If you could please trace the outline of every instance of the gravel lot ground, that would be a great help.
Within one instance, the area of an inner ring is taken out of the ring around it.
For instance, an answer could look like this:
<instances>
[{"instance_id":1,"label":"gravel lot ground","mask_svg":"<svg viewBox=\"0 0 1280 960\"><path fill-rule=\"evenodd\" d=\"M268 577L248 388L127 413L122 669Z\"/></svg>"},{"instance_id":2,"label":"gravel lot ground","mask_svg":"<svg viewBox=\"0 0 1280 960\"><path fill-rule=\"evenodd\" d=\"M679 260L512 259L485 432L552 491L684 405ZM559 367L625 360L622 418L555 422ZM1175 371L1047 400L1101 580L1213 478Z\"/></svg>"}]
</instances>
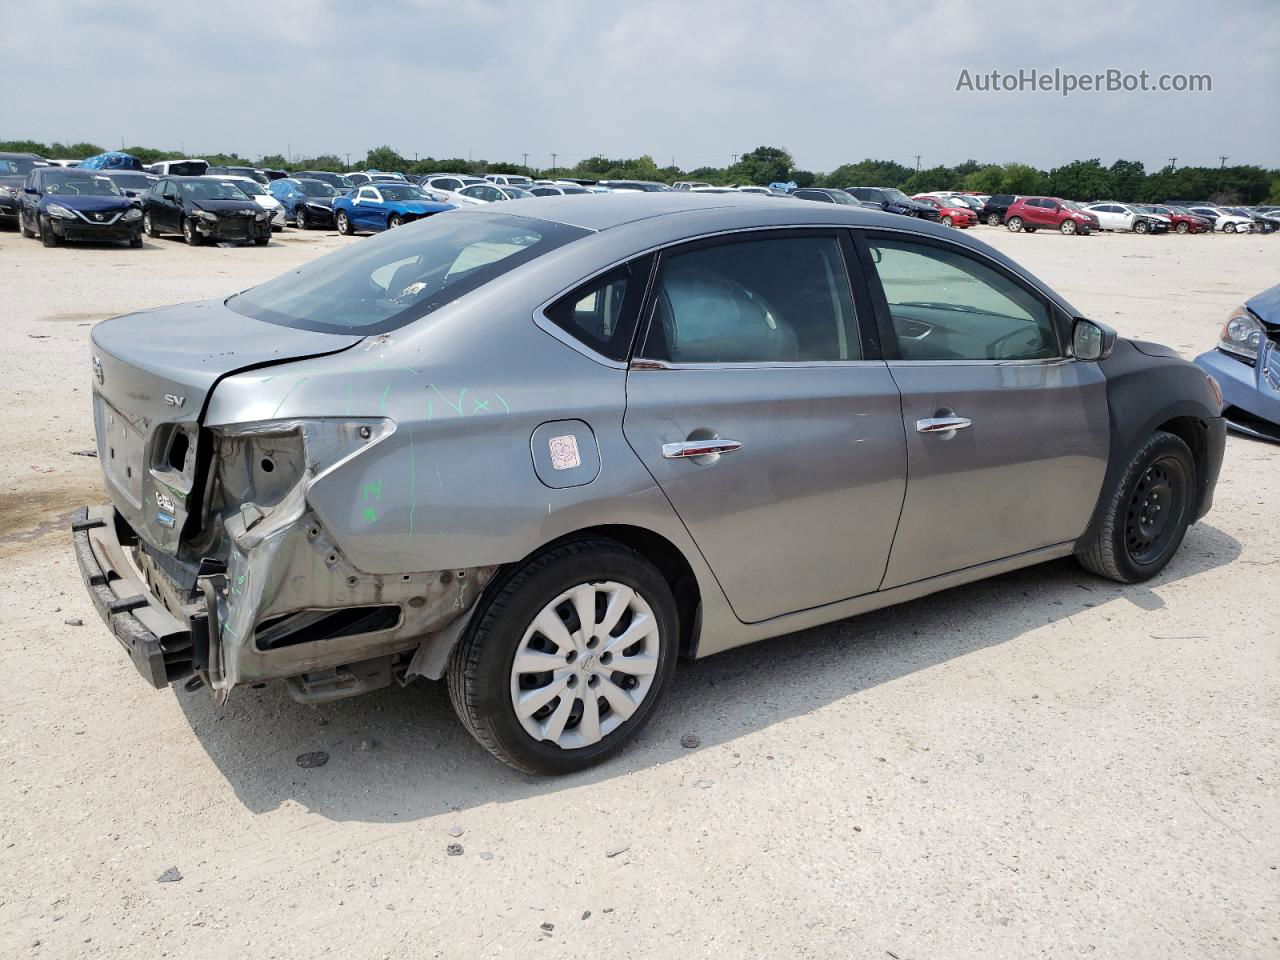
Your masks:
<instances>
[{"instance_id":1,"label":"gravel lot ground","mask_svg":"<svg viewBox=\"0 0 1280 960\"><path fill-rule=\"evenodd\" d=\"M288 231L266 248L196 248L149 239L142 250L78 246L51 250L0 230L0 374L9 400L0 427L0 676L0 957L422 957L553 956L668 957L1249 957L1280 957L1280 654L1267 598L1277 597L1280 448L1232 436L1214 511L1191 531L1169 570L1151 584L1119 588L1062 561L682 667L663 709L633 747L605 768L559 781L526 778L498 764L461 730L442 687L421 683L319 708L295 705L279 687L241 691L221 710L203 692L150 691L100 624L81 586L64 528L71 508L101 499L90 417L87 337L92 323L120 312L236 291L353 240ZM1033 269L1089 315L1192 355L1211 346L1230 308L1279 279L1280 238L1252 236L1015 235L982 226L976 233ZM301 770L294 758L323 749L326 766ZM181 880L156 882L172 866Z\"/></svg>"}]
</instances>

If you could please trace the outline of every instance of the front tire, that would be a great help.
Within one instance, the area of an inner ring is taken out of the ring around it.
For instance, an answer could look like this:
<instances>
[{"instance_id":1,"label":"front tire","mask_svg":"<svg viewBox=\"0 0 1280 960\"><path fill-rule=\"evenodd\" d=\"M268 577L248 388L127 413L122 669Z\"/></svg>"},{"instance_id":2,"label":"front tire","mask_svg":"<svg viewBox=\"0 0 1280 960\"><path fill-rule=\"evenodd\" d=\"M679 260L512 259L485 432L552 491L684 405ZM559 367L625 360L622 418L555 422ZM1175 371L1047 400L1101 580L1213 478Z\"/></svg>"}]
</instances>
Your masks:
<instances>
[{"instance_id":1,"label":"front tire","mask_svg":"<svg viewBox=\"0 0 1280 960\"><path fill-rule=\"evenodd\" d=\"M1180 222L1176 227L1176 232L1179 234L1187 234L1189 231L1189 225L1185 222Z\"/></svg>"},{"instance_id":2,"label":"front tire","mask_svg":"<svg viewBox=\"0 0 1280 960\"><path fill-rule=\"evenodd\" d=\"M343 236L350 236L354 233L350 219L345 211L339 211L336 215L336 227L339 234Z\"/></svg>"},{"instance_id":3,"label":"front tire","mask_svg":"<svg viewBox=\"0 0 1280 960\"><path fill-rule=\"evenodd\" d=\"M147 236L153 239L157 239L161 236L161 232L155 225L154 221L150 212L144 212L143 223L143 230Z\"/></svg>"},{"instance_id":4,"label":"front tire","mask_svg":"<svg viewBox=\"0 0 1280 960\"><path fill-rule=\"evenodd\" d=\"M465 727L482 745L506 764L528 773L555 775L575 772L602 762L618 751L648 720L674 673L679 643L678 616L670 588L658 571L635 551L608 539L567 542L541 553L492 586L467 633L451 655L447 679L452 702Z\"/></svg>"},{"instance_id":5,"label":"front tire","mask_svg":"<svg viewBox=\"0 0 1280 960\"><path fill-rule=\"evenodd\" d=\"M202 238L196 228L194 218L184 218L182 226L182 231L183 237L186 243L191 246L196 246L201 244Z\"/></svg>"},{"instance_id":6,"label":"front tire","mask_svg":"<svg viewBox=\"0 0 1280 960\"><path fill-rule=\"evenodd\" d=\"M398 214L394 214L388 217L387 228L392 229L396 228L402 225L403 221L402 217Z\"/></svg>"},{"instance_id":7,"label":"front tire","mask_svg":"<svg viewBox=\"0 0 1280 960\"><path fill-rule=\"evenodd\" d=\"M1197 482L1195 461L1190 449L1180 437L1158 430L1134 453L1104 507L1101 521L1087 543L1077 552L1077 559L1087 569L1101 576L1124 583L1136 583L1150 579L1162 571L1176 553L1193 518Z\"/></svg>"},{"instance_id":8,"label":"front tire","mask_svg":"<svg viewBox=\"0 0 1280 960\"><path fill-rule=\"evenodd\" d=\"M1025 224L1020 216L1014 216L1007 219L1006 225L1009 231L1014 233L1021 232Z\"/></svg>"},{"instance_id":9,"label":"front tire","mask_svg":"<svg viewBox=\"0 0 1280 960\"><path fill-rule=\"evenodd\" d=\"M1138 234L1144 234L1148 233L1150 229L1148 224L1144 221L1139 221L1134 224L1133 231Z\"/></svg>"},{"instance_id":10,"label":"front tire","mask_svg":"<svg viewBox=\"0 0 1280 960\"><path fill-rule=\"evenodd\" d=\"M1062 222L1059 229L1062 234L1067 236L1074 235L1077 231L1077 225L1075 221L1070 219L1067 219Z\"/></svg>"},{"instance_id":11,"label":"front tire","mask_svg":"<svg viewBox=\"0 0 1280 960\"><path fill-rule=\"evenodd\" d=\"M1222 228L1222 232L1230 234L1236 232L1236 225L1231 223L1226 223Z\"/></svg>"},{"instance_id":12,"label":"front tire","mask_svg":"<svg viewBox=\"0 0 1280 960\"><path fill-rule=\"evenodd\" d=\"M953 226L953 218L950 216L944 216L941 221L942 226L951 227Z\"/></svg>"},{"instance_id":13,"label":"front tire","mask_svg":"<svg viewBox=\"0 0 1280 960\"><path fill-rule=\"evenodd\" d=\"M302 231L309 229L309 224L306 219L305 211L300 207L295 214L295 228Z\"/></svg>"},{"instance_id":14,"label":"front tire","mask_svg":"<svg viewBox=\"0 0 1280 960\"><path fill-rule=\"evenodd\" d=\"M42 244L46 247L55 247L59 245L60 239L55 233L50 223L43 217L37 215L37 226Z\"/></svg>"}]
</instances>

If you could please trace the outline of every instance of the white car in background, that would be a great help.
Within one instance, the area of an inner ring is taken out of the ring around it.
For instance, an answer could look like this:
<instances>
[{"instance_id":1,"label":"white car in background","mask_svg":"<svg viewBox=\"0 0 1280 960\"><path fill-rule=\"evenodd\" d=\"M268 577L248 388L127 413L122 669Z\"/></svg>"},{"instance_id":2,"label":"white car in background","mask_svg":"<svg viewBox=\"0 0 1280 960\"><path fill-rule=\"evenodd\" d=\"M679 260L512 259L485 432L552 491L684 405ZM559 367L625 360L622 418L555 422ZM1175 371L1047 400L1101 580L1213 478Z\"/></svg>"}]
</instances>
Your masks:
<instances>
[{"instance_id":1,"label":"white car in background","mask_svg":"<svg viewBox=\"0 0 1280 960\"><path fill-rule=\"evenodd\" d=\"M1210 221L1214 230L1226 233L1248 233L1253 231L1254 225L1252 218L1233 214L1216 206L1198 205L1187 208L1193 213Z\"/></svg>"},{"instance_id":2,"label":"white car in background","mask_svg":"<svg viewBox=\"0 0 1280 960\"><path fill-rule=\"evenodd\" d=\"M529 198L533 196L529 191L516 186L502 185L491 183L469 186L458 192L458 196L469 202L479 202L484 203L499 202L512 199L520 199Z\"/></svg>"},{"instance_id":3,"label":"white car in background","mask_svg":"<svg viewBox=\"0 0 1280 960\"><path fill-rule=\"evenodd\" d=\"M1171 218L1166 216L1143 211L1132 205L1115 202L1099 202L1083 207L1096 216L1102 230L1121 231L1131 231L1139 233L1151 232L1151 221L1156 221L1164 224L1166 229L1172 224Z\"/></svg>"},{"instance_id":4,"label":"white car in background","mask_svg":"<svg viewBox=\"0 0 1280 960\"><path fill-rule=\"evenodd\" d=\"M257 205L271 213L271 218L270 222L272 230L277 232L285 228L285 207L263 187L258 181L251 177L236 175L210 175L208 179L232 183L242 191L250 196Z\"/></svg>"},{"instance_id":5,"label":"white car in background","mask_svg":"<svg viewBox=\"0 0 1280 960\"><path fill-rule=\"evenodd\" d=\"M502 174L487 174L484 178L491 183L501 187L515 187L523 190L527 190L535 184L530 177L522 175Z\"/></svg>"},{"instance_id":6,"label":"white car in background","mask_svg":"<svg viewBox=\"0 0 1280 960\"><path fill-rule=\"evenodd\" d=\"M464 174L446 173L429 175L421 179L420 185L423 189L444 193L454 193L467 186L482 185L488 182L483 178Z\"/></svg>"},{"instance_id":7,"label":"white car in background","mask_svg":"<svg viewBox=\"0 0 1280 960\"><path fill-rule=\"evenodd\" d=\"M574 184L564 184L552 182L543 182L539 181L532 186L527 191L533 195L541 197L552 196L577 195L586 195L592 192L589 188Z\"/></svg>"}]
</instances>

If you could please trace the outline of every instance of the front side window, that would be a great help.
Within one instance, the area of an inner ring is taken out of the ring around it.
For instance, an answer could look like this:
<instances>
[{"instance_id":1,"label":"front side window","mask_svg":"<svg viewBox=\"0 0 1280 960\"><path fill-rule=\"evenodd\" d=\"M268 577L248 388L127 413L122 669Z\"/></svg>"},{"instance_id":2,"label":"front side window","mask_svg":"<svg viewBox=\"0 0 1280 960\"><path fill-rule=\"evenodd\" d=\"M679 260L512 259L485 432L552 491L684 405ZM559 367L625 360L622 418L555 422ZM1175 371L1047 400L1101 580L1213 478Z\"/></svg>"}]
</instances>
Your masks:
<instances>
[{"instance_id":1,"label":"front side window","mask_svg":"<svg viewBox=\"0 0 1280 960\"><path fill-rule=\"evenodd\" d=\"M793 236L722 243L665 256L657 285L642 357L679 363L755 363L860 360L861 354L845 262L837 239L832 236Z\"/></svg>"},{"instance_id":2,"label":"front side window","mask_svg":"<svg viewBox=\"0 0 1280 960\"><path fill-rule=\"evenodd\" d=\"M903 360L985 360L1000 361L1056 358L1061 353L1050 309L1045 302L997 270L965 254L950 249L894 239L872 238L869 243Z\"/></svg>"},{"instance_id":3,"label":"front side window","mask_svg":"<svg viewBox=\"0 0 1280 960\"><path fill-rule=\"evenodd\" d=\"M319 332L373 334L397 329L454 301L491 280L562 245L589 234L586 229L525 218L478 214L464 217L434 217L415 225L412 230L393 230L311 262L291 272L226 300L227 307L250 318Z\"/></svg>"}]
</instances>

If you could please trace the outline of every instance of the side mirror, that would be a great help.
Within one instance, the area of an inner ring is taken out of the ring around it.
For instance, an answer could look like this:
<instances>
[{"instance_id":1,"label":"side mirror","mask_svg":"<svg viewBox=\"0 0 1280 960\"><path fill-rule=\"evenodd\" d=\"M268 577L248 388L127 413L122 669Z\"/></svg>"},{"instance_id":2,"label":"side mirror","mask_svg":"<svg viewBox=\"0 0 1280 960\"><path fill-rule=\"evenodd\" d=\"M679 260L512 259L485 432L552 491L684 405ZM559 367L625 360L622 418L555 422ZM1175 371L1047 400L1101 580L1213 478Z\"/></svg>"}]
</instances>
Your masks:
<instances>
[{"instance_id":1,"label":"side mirror","mask_svg":"<svg viewBox=\"0 0 1280 960\"><path fill-rule=\"evenodd\" d=\"M32 187L24 187L23 192L30 195L37 195L37 190Z\"/></svg>"},{"instance_id":2,"label":"side mirror","mask_svg":"<svg viewBox=\"0 0 1280 960\"><path fill-rule=\"evenodd\" d=\"M1115 330L1105 324L1079 317L1074 322L1072 334L1072 354L1077 360L1098 361L1106 359L1113 352L1117 335Z\"/></svg>"}]
</instances>

